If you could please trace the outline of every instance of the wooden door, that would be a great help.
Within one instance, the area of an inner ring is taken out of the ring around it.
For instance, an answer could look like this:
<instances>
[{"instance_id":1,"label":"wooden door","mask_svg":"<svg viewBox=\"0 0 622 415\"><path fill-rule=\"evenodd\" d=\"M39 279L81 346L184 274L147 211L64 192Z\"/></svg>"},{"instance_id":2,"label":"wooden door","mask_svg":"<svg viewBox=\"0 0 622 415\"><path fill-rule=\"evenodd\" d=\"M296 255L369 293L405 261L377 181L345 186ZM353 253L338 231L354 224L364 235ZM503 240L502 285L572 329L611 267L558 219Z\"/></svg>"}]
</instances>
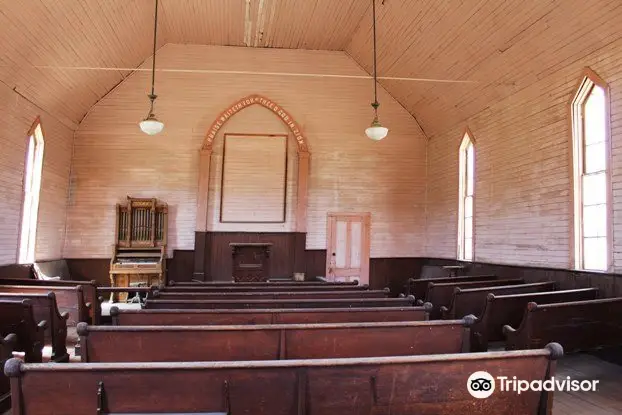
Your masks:
<instances>
[{"instance_id":1,"label":"wooden door","mask_svg":"<svg viewBox=\"0 0 622 415\"><path fill-rule=\"evenodd\" d=\"M360 284L369 284L370 227L371 213L329 213L327 220L327 270L326 275L329 280L338 282L358 280Z\"/></svg>"}]
</instances>

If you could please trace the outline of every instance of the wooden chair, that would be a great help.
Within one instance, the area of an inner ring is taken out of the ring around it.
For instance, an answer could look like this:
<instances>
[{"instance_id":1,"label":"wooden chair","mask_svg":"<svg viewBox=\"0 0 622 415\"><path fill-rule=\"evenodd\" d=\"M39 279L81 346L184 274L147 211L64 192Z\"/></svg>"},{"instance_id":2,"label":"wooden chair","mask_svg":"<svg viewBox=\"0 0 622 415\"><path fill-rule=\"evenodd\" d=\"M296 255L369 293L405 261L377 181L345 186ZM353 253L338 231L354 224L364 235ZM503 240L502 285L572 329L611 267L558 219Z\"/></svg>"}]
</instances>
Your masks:
<instances>
[{"instance_id":1,"label":"wooden chair","mask_svg":"<svg viewBox=\"0 0 622 415\"><path fill-rule=\"evenodd\" d=\"M527 382L548 380L555 375L556 360L564 354L559 344L548 344L546 348L524 352L498 352L364 358L234 362L201 362L62 364L29 365L12 358L4 368L11 379L12 394L21 398L13 404L13 415L57 415L97 413L195 413L273 415L392 414L459 414L480 415L497 414L502 410L505 415L547 415L552 413L553 392L527 391L520 394L496 392L486 399L475 399L469 394L466 383L468 374L483 370L494 377L512 375Z\"/></svg>"},{"instance_id":2,"label":"wooden chair","mask_svg":"<svg viewBox=\"0 0 622 415\"><path fill-rule=\"evenodd\" d=\"M0 336L6 336L13 333L17 336L17 341L15 345L15 350L25 352L25 362L33 363L42 362L42 350L44 346L45 330L48 324L45 320L37 323L34 316L33 307L29 300L14 301L6 300L1 300L0 305Z\"/></svg>"},{"instance_id":3,"label":"wooden chair","mask_svg":"<svg viewBox=\"0 0 622 415\"><path fill-rule=\"evenodd\" d=\"M413 296L406 298L355 299L313 299L291 300L183 300L170 300L148 299L145 302L145 308L150 309L256 309L289 308L351 308L370 307L401 307L414 306L415 301Z\"/></svg>"},{"instance_id":4,"label":"wooden chair","mask_svg":"<svg viewBox=\"0 0 622 415\"><path fill-rule=\"evenodd\" d=\"M535 349L549 339L554 339L566 348L568 352L585 351L605 347L622 345L622 298L614 298L546 304L528 303L520 326L516 330L507 324L503 329L506 339L506 350Z\"/></svg>"},{"instance_id":5,"label":"wooden chair","mask_svg":"<svg viewBox=\"0 0 622 415\"><path fill-rule=\"evenodd\" d=\"M54 291L58 308L61 313L67 312L70 315L66 323L70 326L76 326L78 322L87 322L91 321L91 314L92 304L85 301L84 290L83 285L57 286L36 286L14 285L0 285L0 293L40 294L46 294Z\"/></svg>"},{"instance_id":6,"label":"wooden chair","mask_svg":"<svg viewBox=\"0 0 622 415\"><path fill-rule=\"evenodd\" d=\"M28 300L32 307L35 321L45 321L48 323L45 331L45 345L52 345L52 360L58 362L69 362L69 357L66 346L67 332L67 320L70 315L66 312L61 314L58 309L54 292L50 292L46 294L14 294L0 293L0 301L5 300L13 301Z\"/></svg>"},{"instance_id":7,"label":"wooden chair","mask_svg":"<svg viewBox=\"0 0 622 415\"><path fill-rule=\"evenodd\" d=\"M113 306L110 311L113 325L131 326L136 325L232 325L255 324L293 324L326 323L379 322L400 321L428 321L430 304L420 307L394 307L372 308L329 308L307 309L244 309L240 310L230 309L156 310L152 309L132 310L124 310Z\"/></svg>"},{"instance_id":8,"label":"wooden chair","mask_svg":"<svg viewBox=\"0 0 622 415\"><path fill-rule=\"evenodd\" d=\"M317 359L458 353L470 350L468 326L472 320L448 320L444 321L361 323L295 324L221 326L91 326L81 323L78 327L83 362L231 361L301 359Z\"/></svg>"},{"instance_id":9,"label":"wooden chair","mask_svg":"<svg viewBox=\"0 0 622 415\"><path fill-rule=\"evenodd\" d=\"M516 328L520 325L525 310L529 302L546 303L546 304L573 301L592 300L598 297L599 290L595 288L584 288L586 289L566 290L562 291L527 293L506 295L488 294L482 313L476 318L471 330L471 343L472 351L487 351L489 342L500 341L504 340L503 325L509 325Z\"/></svg>"},{"instance_id":10,"label":"wooden chair","mask_svg":"<svg viewBox=\"0 0 622 415\"><path fill-rule=\"evenodd\" d=\"M442 306L441 309L442 318L447 319L452 319L458 316L463 317L470 314L477 316L481 315L485 305L487 296L489 293L501 295L506 294L531 293L538 292L547 292L554 291L557 287L556 282L541 282L537 283L523 284L492 287L488 287L464 289L459 287L454 289L454 294L448 307Z\"/></svg>"},{"instance_id":11,"label":"wooden chair","mask_svg":"<svg viewBox=\"0 0 622 415\"><path fill-rule=\"evenodd\" d=\"M0 339L0 367L4 368L6 361L12 358L12 353L15 349L17 341L17 337L15 334L11 333ZM5 376L3 370L0 370L0 413L3 413L11 407L11 400L9 378Z\"/></svg>"}]
</instances>

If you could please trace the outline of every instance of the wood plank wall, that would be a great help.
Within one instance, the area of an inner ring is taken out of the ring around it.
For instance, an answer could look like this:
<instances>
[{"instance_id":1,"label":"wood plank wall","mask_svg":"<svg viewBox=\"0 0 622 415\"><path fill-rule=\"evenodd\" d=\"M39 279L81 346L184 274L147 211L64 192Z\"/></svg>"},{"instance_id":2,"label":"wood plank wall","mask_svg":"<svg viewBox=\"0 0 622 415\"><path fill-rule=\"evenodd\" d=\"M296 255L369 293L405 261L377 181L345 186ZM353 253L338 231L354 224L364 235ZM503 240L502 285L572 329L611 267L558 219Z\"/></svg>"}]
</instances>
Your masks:
<instances>
[{"instance_id":1,"label":"wood plank wall","mask_svg":"<svg viewBox=\"0 0 622 415\"><path fill-rule=\"evenodd\" d=\"M372 211L372 257L403 257L420 255L424 248L425 150L426 143L414 119L381 88L379 97L381 121L390 128L389 137L380 143L365 138L364 131L371 121L371 80L312 77L287 77L159 72L156 79L156 114L166 125L164 133L150 138L139 131L137 122L145 116L148 106L149 72L136 72L92 109L77 131L74 151L72 185L64 256L68 258L108 258L114 239L114 204L128 196L156 196L169 204L169 251L194 249L199 155L198 151L209 126L221 111L241 97L254 93L262 94L287 109L301 126L308 139L311 155L306 249L326 249L326 214L330 211ZM213 69L324 74L364 74L359 66L343 52L236 48L211 46L165 45L158 53L158 68ZM255 132L254 125L245 125L245 133Z\"/></svg>"},{"instance_id":2,"label":"wood plank wall","mask_svg":"<svg viewBox=\"0 0 622 415\"><path fill-rule=\"evenodd\" d=\"M614 221L614 265L617 272L622 271L622 123L622 39L618 39L595 50L586 50L581 56L550 68L543 68L539 80L470 118L453 126L443 133L432 137L428 144L428 169L426 247L428 257L456 258L458 191L458 150L464 129L468 125L475 137L476 182L475 193L475 260L481 262L572 268L570 254L572 221L571 190L571 159L570 104L584 67L588 66L609 83L611 89L612 165Z\"/></svg>"},{"instance_id":3,"label":"wood plank wall","mask_svg":"<svg viewBox=\"0 0 622 415\"><path fill-rule=\"evenodd\" d=\"M19 233L23 195L23 176L28 132L38 116L40 116L45 143L35 256L36 260L56 259L61 257L65 234L66 209L73 140L73 131L50 115L42 111L3 84L0 84L0 156L0 211L2 215L0 222L0 265L17 263Z\"/></svg>"}]
</instances>

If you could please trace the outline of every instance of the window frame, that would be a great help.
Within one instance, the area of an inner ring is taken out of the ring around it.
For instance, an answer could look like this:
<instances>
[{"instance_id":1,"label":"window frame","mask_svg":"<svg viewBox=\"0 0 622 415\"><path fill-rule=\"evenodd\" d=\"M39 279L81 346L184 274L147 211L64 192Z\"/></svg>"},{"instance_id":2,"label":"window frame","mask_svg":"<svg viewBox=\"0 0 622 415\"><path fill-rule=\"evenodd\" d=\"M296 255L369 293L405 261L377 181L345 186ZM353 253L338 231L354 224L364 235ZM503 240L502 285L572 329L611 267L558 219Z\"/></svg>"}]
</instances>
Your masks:
<instances>
[{"instance_id":1,"label":"window frame","mask_svg":"<svg viewBox=\"0 0 622 415\"><path fill-rule=\"evenodd\" d=\"M33 123L26 135L23 177L21 198L20 219L18 231L18 240L16 256L18 264L29 264L34 262L36 258L36 253L37 231L39 219L39 212L43 175L43 168L45 153L45 134L39 115ZM32 150L33 174L37 169L37 165L40 166L39 180L37 192L36 207L27 210L25 209L27 195L33 192L29 185L29 176L28 172L31 149L31 143L35 144ZM34 224L30 223L28 232L24 234L25 219L28 212L33 216ZM30 245L26 247L21 246L25 243ZM23 241L25 236L28 241ZM32 209L36 210L34 215Z\"/></svg>"},{"instance_id":2,"label":"window frame","mask_svg":"<svg viewBox=\"0 0 622 415\"><path fill-rule=\"evenodd\" d=\"M571 181L572 186L571 201L571 225L570 254L570 269L593 272L611 272L613 268L613 205L611 136L611 98L609 85L590 68L584 68L570 101L571 126L570 131L571 148L570 155ZM595 269L586 269L584 265L583 206L583 190L582 180L586 166L586 160L584 156L585 144L585 122L584 124L585 103L594 87L602 88L605 98L605 154L606 216L606 234L607 257L606 269L599 270Z\"/></svg>"},{"instance_id":3,"label":"window frame","mask_svg":"<svg viewBox=\"0 0 622 415\"><path fill-rule=\"evenodd\" d=\"M476 192L475 190L476 184L475 180L476 176L476 158L475 153L476 141L470 129L467 126L463 132L458 154L459 159L458 186L458 201L457 242L457 259L461 261L475 262L475 243L476 239L475 232L475 210ZM467 193L467 184L468 180L467 171L467 160L466 153L470 144L473 149L473 191L471 197L472 201L471 224L472 224L471 243L471 257L466 259L465 214L465 204L466 198L470 196Z\"/></svg>"}]
</instances>

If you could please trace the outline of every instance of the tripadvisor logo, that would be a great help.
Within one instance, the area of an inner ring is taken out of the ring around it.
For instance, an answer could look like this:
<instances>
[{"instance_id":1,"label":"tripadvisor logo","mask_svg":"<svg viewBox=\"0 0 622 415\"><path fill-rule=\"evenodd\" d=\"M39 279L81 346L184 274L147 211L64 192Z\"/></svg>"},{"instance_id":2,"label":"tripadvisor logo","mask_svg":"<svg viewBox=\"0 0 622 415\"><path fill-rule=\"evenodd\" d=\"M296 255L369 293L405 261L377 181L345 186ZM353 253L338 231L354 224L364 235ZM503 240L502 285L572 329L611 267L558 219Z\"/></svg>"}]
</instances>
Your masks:
<instances>
[{"instance_id":1,"label":"tripadvisor logo","mask_svg":"<svg viewBox=\"0 0 622 415\"><path fill-rule=\"evenodd\" d=\"M534 380L530 381L517 379L517 377L498 376L496 379L498 383L500 392L512 392L520 395L522 392L535 391L539 392L544 391L564 391L569 392L586 391L596 391L599 380L573 380L568 376L564 379L560 379L553 377L547 380ZM495 390L495 378L487 372L483 371L477 371L470 375L467 381L467 391L475 398L482 399L490 397Z\"/></svg>"},{"instance_id":2,"label":"tripadvisor logo","mask_svg":"<svg viewBox=\"0 0 622 415\"><path fill-rule=\"evenodd\" d=\"M478 371L470 375L467 381L467 388L469 393L474 397L480 399L489 398L487 397L491 396L495 389L495 381L492 375L486 372L482 371Z\"/></svg>"}]
</instances>

